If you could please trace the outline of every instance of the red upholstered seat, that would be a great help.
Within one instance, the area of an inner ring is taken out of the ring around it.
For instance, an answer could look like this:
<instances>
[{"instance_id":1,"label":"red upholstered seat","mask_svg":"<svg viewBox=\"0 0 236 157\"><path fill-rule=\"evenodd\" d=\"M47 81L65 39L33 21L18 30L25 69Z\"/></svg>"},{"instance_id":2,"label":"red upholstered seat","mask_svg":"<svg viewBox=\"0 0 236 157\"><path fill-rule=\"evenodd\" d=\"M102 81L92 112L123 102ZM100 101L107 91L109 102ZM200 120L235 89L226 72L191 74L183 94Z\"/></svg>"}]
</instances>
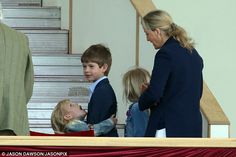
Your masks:
<instances>
[{"instance_id":1,"label":"red upholstered seat","mask_svg":"<svg viewBox=\"0 0 236 157\"><path fill-rule=\"evenodd\" d=\"M59 134L51 134L43 133L32 131L30 131L30 136L94 136L94 130L90 130L88 131L75 132L71 133Z\"/></svg>"}]
</instances>

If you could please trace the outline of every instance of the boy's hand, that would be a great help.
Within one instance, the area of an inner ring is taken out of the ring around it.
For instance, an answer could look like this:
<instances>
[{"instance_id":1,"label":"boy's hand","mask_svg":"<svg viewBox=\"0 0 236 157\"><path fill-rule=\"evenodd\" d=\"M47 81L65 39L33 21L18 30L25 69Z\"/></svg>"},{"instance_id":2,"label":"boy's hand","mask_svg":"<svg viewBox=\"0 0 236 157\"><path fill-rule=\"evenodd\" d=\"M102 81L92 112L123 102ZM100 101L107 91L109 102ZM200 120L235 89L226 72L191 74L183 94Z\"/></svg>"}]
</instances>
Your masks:
<instances>
[{"instance_id":1,"label":"boy's hand","mask_svg":"<svg viewBox=\"0 0 236 157\"><path fill-rule=\"evenodd\" d=\"M94 126L92 124L88 124L89 129L92 130L94 129Z\"/></svg>"},{"instance_id":2,"label":"boy's hand","mask_svg":"<svg viewBox=\"0 0 236 157\"><path fill-rule=\"evenodd\" d=\"M115 116L115 114L114 114L109 118L113 121L114 125L116 125L118 120L117 119Z\"/></svg>"}]
</instances>

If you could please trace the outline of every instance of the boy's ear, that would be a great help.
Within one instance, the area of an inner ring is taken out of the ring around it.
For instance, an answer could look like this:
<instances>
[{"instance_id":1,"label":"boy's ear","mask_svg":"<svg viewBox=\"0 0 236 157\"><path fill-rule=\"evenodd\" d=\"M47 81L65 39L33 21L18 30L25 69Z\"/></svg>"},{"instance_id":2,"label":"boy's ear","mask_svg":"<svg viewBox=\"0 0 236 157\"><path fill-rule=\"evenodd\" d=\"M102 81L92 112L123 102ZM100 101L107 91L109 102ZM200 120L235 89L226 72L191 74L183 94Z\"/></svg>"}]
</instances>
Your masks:
<instances>
[{"instance_id":1,"label":"boy's ear","mask_svg":"<svg viewBox=\"0 0 236 157\"><path fill-rule=\"evenodd\" d=\"M64 119L67 120L73 119L72 118L71 114L66 114L65 116L64 114Z\"/></svg>"},{"instance_id":2,"label":"boy's ear","mask_svg":"<svg viewBox=\"0 0 236 157\"><path fill-rule=\"evenodd\" d=\"M106 65L105 63L102 67L104 73L107 71L108 67L107 63Z\"/></svg>"}]
</instances>

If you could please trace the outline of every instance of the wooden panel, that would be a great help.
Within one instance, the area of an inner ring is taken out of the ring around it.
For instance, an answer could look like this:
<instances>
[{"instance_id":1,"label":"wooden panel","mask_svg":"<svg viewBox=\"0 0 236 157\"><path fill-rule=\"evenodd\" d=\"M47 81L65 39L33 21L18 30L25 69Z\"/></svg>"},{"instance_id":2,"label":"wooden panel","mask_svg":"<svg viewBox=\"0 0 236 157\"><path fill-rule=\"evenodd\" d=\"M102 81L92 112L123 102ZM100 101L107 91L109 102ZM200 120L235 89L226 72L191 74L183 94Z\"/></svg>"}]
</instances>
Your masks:
<instances>
[{"instance_id":1,"label":"wooden panel","mask_svg":"<svg viewBox=\"0 0 236 157\"><path fill-rule=\"evenodd\" d=\"M48 137L42 136L38 137L20 136L0 136L0 145L3 146L44 146L42 147L49 146L70 146L93 147L140 147L144 148L145 147L161 147L159 148L167 147L171 148L171 147L175 148L179 147L180 148L196 148L194 147L201 148L229 148L228 151L230 152L235 151L236 145L236 139L232 138L233 139L222 139L200 138L123 138L111 137L107 138L97 137ZM196 156L198 154L193 154ZM226 156L228 154L223 154ZM209 154L205 154L209 156Z\"/></svg>"},{"instance_id":2,"label":"wooden panel","mask_svg":"<svg viewBox=\"0 0 236 157\"><path fill-rule=\"evenodd\" d=\"M131 2L138 13L141 17L144 17L147 13L151 11L156 10L156 7L152 1L153 0L131 0Z\"/></svg>"}]
</instances>

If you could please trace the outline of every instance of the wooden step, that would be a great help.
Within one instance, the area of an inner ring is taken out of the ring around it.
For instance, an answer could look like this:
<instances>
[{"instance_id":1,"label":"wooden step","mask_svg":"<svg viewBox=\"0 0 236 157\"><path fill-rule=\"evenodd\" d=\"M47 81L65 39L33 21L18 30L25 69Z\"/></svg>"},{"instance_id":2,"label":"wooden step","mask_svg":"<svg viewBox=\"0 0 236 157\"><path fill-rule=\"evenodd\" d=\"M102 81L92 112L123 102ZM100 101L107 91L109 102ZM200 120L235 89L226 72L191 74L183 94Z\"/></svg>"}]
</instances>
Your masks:
<instances>
[{"instance_id":1,"label":"wooden step","mask_svg":"<svg viewBox=\"0 0 236 157\"><path fill-rule=\"evenodd\" d=\"M31 50L33 54L67 54L68 52L68 30L19 30L28 36L29 40L29 45Z\"/></svg>"},{"instance_id":2,"label":"wooden step","mask_svg":"<svg viewBox=\"0 0 236 157\"><path fill-rule=\"evenodd\" d=\"M49 80L53 81L66 81L66 77L68 77L72 81L81 82L85 82L84 78L83 77L83 72L82 65L80 60L81 56L81 54L74 55L62 54L57 54L51 55L47 54L45 55L33 55L33 62L34 66L35 76L38 80L36 81L49 81ZM48 76L48 80L47 79Z\"/></svg>"},{"instance_id":3,"label":"wooden step","mask_svg":"<svg viewBox=\"0 0 236 157\"><path fill-rule=\"evenodd\" d=\"M39 110L37 111L44 110L50 110L52 111L58 102L54 103L48 102L43 102L45 103L41 102L37 102L39 103L33 102L35 103L30 102L27 107L29 110ZM87 103L84 103L78 102L82 107L83 109L87 110ZM34 117L32 116L34 115L30 116L30 117ZM38 118L42 118L44 117L40 117Z\"/></svg>"},{"instance_id":4,"label":"wooden step","mask_svg":"<svg viewBox=\"0 0 236 157\"><path fill-rule=\"evenodd\" d=\"M54 55L32 55L33 60L35 77L35 81L33 95L30 102L57 102L65 98L70 98L77 102L83 102L83 103L88 101L88 87L90 84L84 79L83 75L83 71L81 61L80 62L81 55L63 55L58 54Z\"/></svg>"},{"instance_id":5,"label":"wooden step","mask_svg":"<svg viewBox=\"0 0 236 157\"><path fill-rule=\"evenodd\" d=\"M89 97L88 89L89 83L81 82L68 82L70 81L64 82L40 82L36 81L34 84L34 89L33 94L31 98L30 102L57 102L63 99L65 99L69 98L78 103L87 103L88 101L88 95Z\"/></svg>"},{"instance_id":6,"label":"wooden step","mask_svg":"<svg viewBox=\"0 0 236 157\"><path fill-rule=\"evenodd\" d=\"M0 3L1 1L3 7L14 6L34 6L39 7L37 6L42 6L42 0L0 0Z\"/></svg>"},{"instance_id":7,"label":"wooden step","mask_svg":"<svg viewBox=\"0 0 236 157\"><path fill-rule=\"evenodd\" d=\"M82 64L80 60L82 55L82 54L51 54L37 54L32 56L33 60L33 64L36 65L42 65L46 66L55 65L60 66L60 65L77 66L82 66Z\"/></svg>"},{"instance_id":8,"label":"wooden step","mask_svg":"<svg viewBox=\"0 0 236 157\"><path fill-rule=\"evenodd\" d=\"M38 18L55 19L60 19L61 17L61 9L58 7L8 7L3 9L4 18Z\"/></svg>"},{"instance_id":9,"label":"wooden step","mask_svg":"<svg viewBox=\"0 0 236 157\"><path fill-rule=\"evenodd\" d=\"M17 29L60 29L61 27L61 12L60 8L56 7L13 7L9 8L4 8L3 11L3 18L2 22L11 27Z\"/></svg>"}]
</instances>

